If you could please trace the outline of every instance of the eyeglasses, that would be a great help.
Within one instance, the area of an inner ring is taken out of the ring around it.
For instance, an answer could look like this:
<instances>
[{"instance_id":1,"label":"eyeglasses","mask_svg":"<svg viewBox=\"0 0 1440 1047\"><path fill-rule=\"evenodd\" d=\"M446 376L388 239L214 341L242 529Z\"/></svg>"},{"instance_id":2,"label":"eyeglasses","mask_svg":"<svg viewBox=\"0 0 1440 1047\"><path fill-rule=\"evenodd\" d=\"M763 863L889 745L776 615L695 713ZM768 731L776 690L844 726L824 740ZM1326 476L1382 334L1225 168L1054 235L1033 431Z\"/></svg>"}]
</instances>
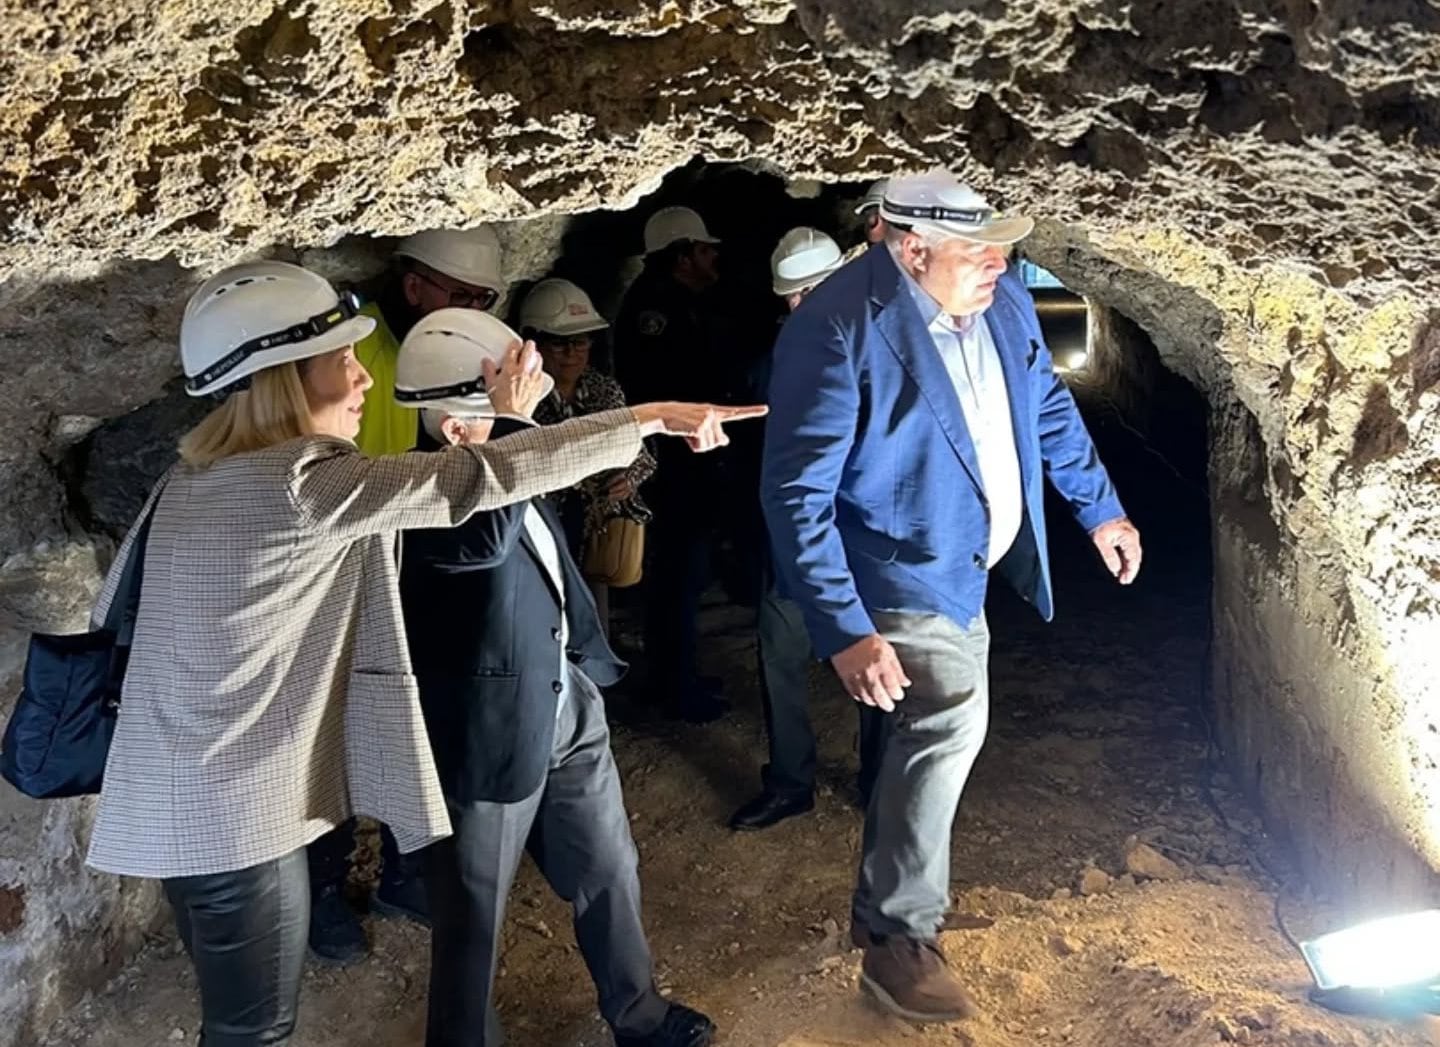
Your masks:
<instances>
[{"instance_id":1,"label":"eyeglasses","mask_svg":"<svg viewBox=\"0 0 1440 1047\"><path fill-rule=\"evenodd\" d=\"M187 380L187 387L192 393L202 389L229 373L249 357L257 353L305 341L322 335L357 315L360 309L360 299L355 293L347 291L339 294L336 306L289 327L268 333L242 343L223 358L204 371Z\"/></svg>"},{"instance_id":2,"label":"eyeglasses","mask_svg":"<svg viewBox=\"0 0 1440 1047\"><path fill-rule=\"evenodd\" d=\"M447 302L450 307L475 309L481 311L488 311L498 301L499 293L492 288L482 288L476 291L446 285L417 268L412 271L421 279L449 295Z\"/></svg>"},{"instance_id":3,"label":"eyeglasses","mask_svg":"<svg viewBox=\"0 0 1440 1047\"><path fill-rule=\"evenodd\" d=\"M546 337L538 342L537 347L542 351L561 353L577 353L589 349L592 341L590 335L585 334L566 337Z\"/></svg>"}]
</instances>

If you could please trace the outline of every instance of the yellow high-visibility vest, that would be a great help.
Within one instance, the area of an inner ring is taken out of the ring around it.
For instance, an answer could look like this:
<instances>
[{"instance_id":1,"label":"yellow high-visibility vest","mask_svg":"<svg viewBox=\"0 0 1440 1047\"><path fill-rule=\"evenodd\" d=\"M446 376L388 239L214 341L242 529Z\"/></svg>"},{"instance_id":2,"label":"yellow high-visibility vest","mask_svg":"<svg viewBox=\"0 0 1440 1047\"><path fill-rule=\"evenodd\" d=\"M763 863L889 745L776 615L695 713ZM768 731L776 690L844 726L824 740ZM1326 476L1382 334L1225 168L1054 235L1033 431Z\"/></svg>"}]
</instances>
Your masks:
<instances>
[{"instance_id":1,"label":"yellow high-visibility vest","mask_svg":"<svg viewBox=\"0 0 1440 1047\"><path fill-rule=\"evenodd\" d=\"M364 305L360 312L375 319L376 325L372 333L354 346L356 358L370 373L373 383L365 395L360 431L356 439L357 447L366 455L377 456L403 453L415 449L419 411L396 404L393 396L399 345L376 304L372 302Z\"/></svg>"}]
</instances>

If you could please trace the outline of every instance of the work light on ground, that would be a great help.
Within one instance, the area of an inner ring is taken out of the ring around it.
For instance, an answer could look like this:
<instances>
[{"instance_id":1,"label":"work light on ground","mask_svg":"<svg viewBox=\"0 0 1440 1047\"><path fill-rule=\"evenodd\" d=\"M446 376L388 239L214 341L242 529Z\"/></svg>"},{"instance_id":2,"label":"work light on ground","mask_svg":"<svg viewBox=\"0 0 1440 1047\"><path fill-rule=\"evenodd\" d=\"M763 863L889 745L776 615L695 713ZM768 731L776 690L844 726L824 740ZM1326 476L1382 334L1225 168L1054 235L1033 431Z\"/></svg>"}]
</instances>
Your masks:
<instances>
[{"instance_id":1,"label":"work light on ground","mask_svg":"<svg viewBox=\"0 0 1440 1047\"><path fill-rule=\"evenodd\" d=\"M1372 920L1300 943L1300 949L1317 985L1311 993L1312 1000L1331 1009L1352 1013L1440 1013L1440 910L1425 910Z\"/></svg>"}]
</instances>

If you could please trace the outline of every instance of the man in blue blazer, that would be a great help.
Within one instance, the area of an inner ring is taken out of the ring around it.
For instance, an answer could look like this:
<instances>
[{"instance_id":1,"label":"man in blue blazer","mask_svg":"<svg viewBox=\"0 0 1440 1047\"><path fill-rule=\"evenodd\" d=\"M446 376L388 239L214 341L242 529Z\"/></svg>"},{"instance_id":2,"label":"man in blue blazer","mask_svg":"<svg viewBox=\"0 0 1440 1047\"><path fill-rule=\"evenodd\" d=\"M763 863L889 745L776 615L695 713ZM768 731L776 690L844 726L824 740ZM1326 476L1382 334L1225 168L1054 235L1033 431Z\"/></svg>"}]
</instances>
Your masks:
<instances>
[{"instance_id":1,"label":"man in blue blazer","mask_svg":"<svg viewBox=\"0 0 1440 1047\"><path fill-rule=\"evenodd\" d=\"M853 698L882 711L880 768L868 805L858 883L852 902L853 939L865 947L861 982L886 1006L911 1020L948 1020L973 1014L974 1004L944 961L935 939L948 904L951 828L964 784L984 739L988 716L988 634L983 607L989 572L997 568L1046 619L1053 616L1041 479L1048 476L1121 584L1134 580L1142 550L1068 391L1054 373L1030 296L1006 260L1006 247L1032 231L1030 219L999 217L978 194L943 171L891 180L882 203L886 240L832 276L806 299L788 321L775 347L761 494L782 586L801 607L817 656L829 658Z\"/></svg>"}]
</instances>

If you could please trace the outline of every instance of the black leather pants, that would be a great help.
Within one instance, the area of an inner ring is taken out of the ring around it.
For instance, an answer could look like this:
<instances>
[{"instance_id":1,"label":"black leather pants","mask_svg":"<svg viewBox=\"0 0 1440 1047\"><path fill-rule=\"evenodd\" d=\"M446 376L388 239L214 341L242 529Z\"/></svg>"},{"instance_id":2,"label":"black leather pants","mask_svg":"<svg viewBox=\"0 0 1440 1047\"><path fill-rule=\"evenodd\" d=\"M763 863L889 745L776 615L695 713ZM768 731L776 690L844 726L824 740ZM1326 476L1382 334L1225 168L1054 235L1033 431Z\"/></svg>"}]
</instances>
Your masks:
<instances>
[{"instance_id":1,"label":"black leather pants","mask_svg":"<svg viewBox=\"0 0 1440 1047\"><path fill-rule=\"evenodd\" d=\"M310 899L306 855L303 847L273 861L232 872L166 879L163 887L175 913L178 929L196 970L202 1005L201 1047L267 1047L288 1042L294 1029L307 939Z\"/></svg>"}]
</instances>

